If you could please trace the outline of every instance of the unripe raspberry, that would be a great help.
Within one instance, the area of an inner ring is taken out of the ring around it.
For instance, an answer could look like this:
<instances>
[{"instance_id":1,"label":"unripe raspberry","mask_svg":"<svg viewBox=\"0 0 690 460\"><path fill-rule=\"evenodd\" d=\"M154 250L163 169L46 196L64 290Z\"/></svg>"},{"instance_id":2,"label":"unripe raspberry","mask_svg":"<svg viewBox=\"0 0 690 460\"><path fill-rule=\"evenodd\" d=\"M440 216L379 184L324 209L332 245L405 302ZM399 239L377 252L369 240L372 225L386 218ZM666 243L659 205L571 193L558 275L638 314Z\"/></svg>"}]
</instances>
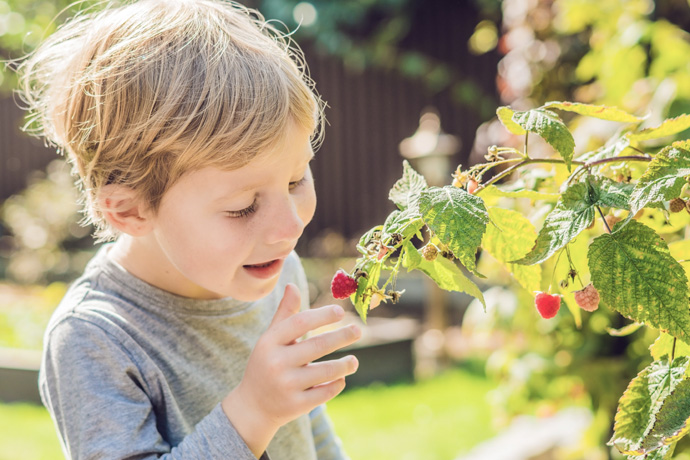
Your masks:
<instances>
[{"instance_id":1,"label":"unripe raspberry","mask_svg":"<svg viewBox=\"0 0 690 460\"><path fill-rule=\"evenodd\" d=\"M470 194L474 194L474 193L478 187L478 182L474 179L470 179L467 185L467 192Z\"/></svg>"},{"instance_id":2,"label":"unripe raspberry","mask_svg":"<svg viewBox=\"0 0 690 460\"><path fill-rule=\"evenodd\" d=\"M600 297L597 289L590 283L582 289L574 292L574 297L577 304L584 310L590 312L597 310L599 305Z\"/></svg>"},{"instance_id":3,"label":"unripe raspberry","mask_svg":"<svg viewBox=\"0 0 690 460\"><path fill-rule=\"evenodd\" d=\"M539 313L543 318L548 319L553 318L557 313L559 311L561 300L560 296L557 294L550 295L549 293L537 291L535 298L535 304L536 308Z\"/></svg>"},{"instance_id":4,"label":"unripe raspberry","mask_svg":"<svg viewBox=\"0 0 690 460\"><path fill-rule=\"evenodd\" d=\"M379 261L388 253L389 249L389 248L385 246L381 246L378 253L377 258Z\"/></svg>"},{"instance_id":5,"label":"unripe raspberry","mask_svg":"<svg viewBox=\"0 0 690 460\"><path fill-rule=\"evenodd\" d=\"M673 199L669 202L669 206L670 210L672 213L676 213L681 211L686 208L686 203L683 199L678 197Z\"/></svg>"},{"instance_id":6,"label":"unripe raspberry","mask_svg":"<svg viewBox=\"0 0 690 460\"><path fill-rule=\"evenodd\" d=\"M336 273L333 278L331 284L331 291L334 298L339 299L345 299L357 291L358 284L356 280L348 275L344 270L340 269Z\"/></svg>"},{"instance_id":7,"label":"unripe raspberry","mask_svg":"<svg viewBox=\"0 0 690 460\"><path fill-rule=\"evenodd\" d=\"M423 257L428 261L432 261L436 259L438 252L438 250L435 245L431 244L428 244L423 248L422 253Z\"/></svg>"},{"instance_id":8,"label":"unripe raspberry","mask_svg":"<svg viewBox=\"0 0 690 460\"><path fill-rule=\"evenodd\" d=\"M370 300L369 309L372 310L378 306L379 306L382 301L384 300L384 296L380 293L379 292L375 292L372 296Z\"/></svg>"}]
</instances>

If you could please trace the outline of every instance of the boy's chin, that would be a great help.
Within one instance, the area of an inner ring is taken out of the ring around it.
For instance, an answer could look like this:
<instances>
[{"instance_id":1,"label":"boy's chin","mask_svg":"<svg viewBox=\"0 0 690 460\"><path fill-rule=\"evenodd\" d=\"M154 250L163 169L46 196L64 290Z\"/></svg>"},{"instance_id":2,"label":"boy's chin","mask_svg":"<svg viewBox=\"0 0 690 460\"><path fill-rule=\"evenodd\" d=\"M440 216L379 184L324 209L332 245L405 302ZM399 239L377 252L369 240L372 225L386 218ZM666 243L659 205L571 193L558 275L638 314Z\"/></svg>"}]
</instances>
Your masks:
<instances>
[{"instance_id":1,"label":"boy's chin","mask_svg":"<svg viewBox=\"0 0 690 460\"><path fill-rule=\"evenodd\" d=\"M251 302L260 300L270 294L275 288L278 282L278 278L265 281L259 285L253 286L249 283L245 285L240 289L235 289L226 296L242 302Z\"/></svg>"}]
</instances>

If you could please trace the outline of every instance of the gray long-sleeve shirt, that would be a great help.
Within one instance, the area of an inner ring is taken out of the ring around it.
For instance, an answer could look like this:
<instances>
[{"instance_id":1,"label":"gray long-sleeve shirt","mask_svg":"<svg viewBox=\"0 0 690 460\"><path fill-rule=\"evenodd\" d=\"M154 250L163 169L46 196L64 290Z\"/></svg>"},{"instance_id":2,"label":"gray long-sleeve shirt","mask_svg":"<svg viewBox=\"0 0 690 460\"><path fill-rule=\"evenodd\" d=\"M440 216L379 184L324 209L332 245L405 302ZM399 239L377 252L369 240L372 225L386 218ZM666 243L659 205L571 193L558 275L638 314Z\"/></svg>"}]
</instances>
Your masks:
<instances>
[{"instance_id":1,"label":"gray long-sleeve shirt","mask_svg":"<svg viewBox=\"0 0 690 460\"><path fill-rule=\"evenodd\" d=\"M220 402L240 381L252 348L270 323L287 283L292 282L301 289L303 308L308 308L308 292L306 279L297 255L293 253L286 261L279 281L273 292L257 302L240 302L232 299L198 300L181 297L150 285L130 274L106 255L110 245L104 245L89 263L82 277L74 282L53 315L46 332L39 383L42 399L55 421L66 457L73 459L243 459L255 458L222 411ZM338 460L346 457L323 408L319 408L281 427L267 448L267 456L274 460Z\"/></svg>"}]
</instances>

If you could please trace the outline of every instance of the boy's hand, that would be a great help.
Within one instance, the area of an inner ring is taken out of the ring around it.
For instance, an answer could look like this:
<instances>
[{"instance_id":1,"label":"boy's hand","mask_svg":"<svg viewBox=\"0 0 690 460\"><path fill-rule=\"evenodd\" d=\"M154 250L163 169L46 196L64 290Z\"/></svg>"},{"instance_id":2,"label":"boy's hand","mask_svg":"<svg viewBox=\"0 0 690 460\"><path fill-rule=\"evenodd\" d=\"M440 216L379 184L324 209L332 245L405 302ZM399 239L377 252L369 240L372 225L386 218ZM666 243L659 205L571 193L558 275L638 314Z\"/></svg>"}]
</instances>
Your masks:
<instances>
[{"instance_id":1,"label":"boy's hand","mask_svg":"<svg viewBox=\"0 0 690 460\"><path fill-rule=\"evenodd\" d=\"M242 382L222 401L222 408L235 428L253 453L258 457L262 454L278 428L306 413L340 393L345 385L345 376L354 373L359 365L354 356L316 363L312 362L357 340L362 335L360 330L355 324L299 341L301 337L313 330L340 320L344 313L340 306L332 305L300 312L300 295L296 286L288 284L281 302L268 329L259 339L250 356Z\"/></svg>"}]
</instances>

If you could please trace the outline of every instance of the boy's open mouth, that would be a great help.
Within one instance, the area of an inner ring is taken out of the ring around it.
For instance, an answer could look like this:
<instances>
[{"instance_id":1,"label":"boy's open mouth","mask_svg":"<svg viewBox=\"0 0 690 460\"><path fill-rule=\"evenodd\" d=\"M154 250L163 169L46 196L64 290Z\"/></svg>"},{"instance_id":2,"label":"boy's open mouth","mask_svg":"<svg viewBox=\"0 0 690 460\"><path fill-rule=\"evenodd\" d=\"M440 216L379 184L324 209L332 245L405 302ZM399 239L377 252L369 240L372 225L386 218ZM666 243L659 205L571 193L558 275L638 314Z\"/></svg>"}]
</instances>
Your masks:
<instances>
[{"instance_id":1,"label":"boy's open mouth","mask_svg":"<svg viewBox=\"0 0 690 460\"><path fill-rule=\"evenodd\" d=\"M282 267L283 259L274 259L274 260L267 262L259 264L249 265L243 265L243 268L250 274L255 277L264 279L273 277L279 273Z\"/></svg>"}]
</instances>

